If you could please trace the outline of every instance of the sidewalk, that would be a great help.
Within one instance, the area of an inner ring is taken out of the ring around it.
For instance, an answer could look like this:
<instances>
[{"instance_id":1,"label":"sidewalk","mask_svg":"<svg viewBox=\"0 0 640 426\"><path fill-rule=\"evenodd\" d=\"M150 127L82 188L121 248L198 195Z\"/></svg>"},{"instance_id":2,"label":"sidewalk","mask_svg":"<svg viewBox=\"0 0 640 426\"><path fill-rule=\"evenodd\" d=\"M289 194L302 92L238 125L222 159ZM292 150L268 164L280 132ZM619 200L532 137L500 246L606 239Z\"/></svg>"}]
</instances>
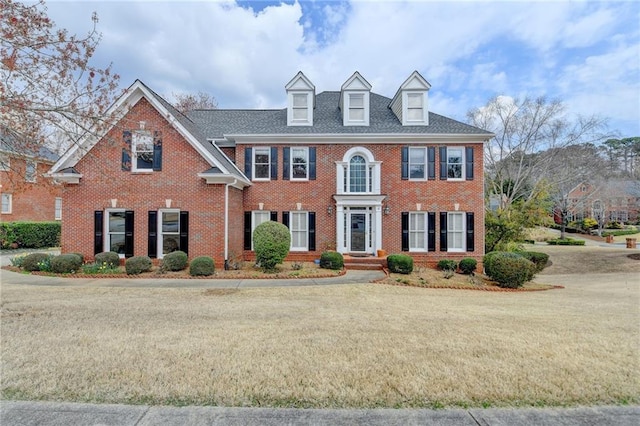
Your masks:
<instances>
[{"instance_id":1,"label":"sidewalk","mask_svg":"<svg viewBox=\"0 0 640 426\"><path fill-rule=\"evenodd\" d=\"M440 410L418 409L285 409L208 407L196 406L180 407L112 405L41 402L0 401L0 422L3 426L30 425L91 425L138 426L161 425L165 426L200 425L278 425L423 425L427 424L484 426L553 425L575 426L584 425L604 425L635 426L640 419L640 406L606 406L602 407L498 409L460 409Z\"/></svg>"}]
</instances>

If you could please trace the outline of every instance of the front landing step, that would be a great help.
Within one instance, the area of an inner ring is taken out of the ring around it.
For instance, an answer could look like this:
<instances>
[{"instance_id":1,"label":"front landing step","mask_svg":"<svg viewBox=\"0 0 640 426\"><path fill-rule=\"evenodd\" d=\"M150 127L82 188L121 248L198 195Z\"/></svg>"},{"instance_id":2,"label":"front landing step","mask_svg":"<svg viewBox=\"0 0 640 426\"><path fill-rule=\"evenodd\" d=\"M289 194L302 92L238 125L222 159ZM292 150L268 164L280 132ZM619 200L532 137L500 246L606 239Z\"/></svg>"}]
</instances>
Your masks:
<instances>
[{"instance_id":1,"label":"front landing step","mask_svg":"<svg viewBox=\"0 0 640 426\"><path fill-rule=\"evenodd\" d=\"M387 261L386 257L364 256L356 256L344 255L344 265L345 269L350 270L384 270L387 266Z\"/></svg>"}]
</instances>

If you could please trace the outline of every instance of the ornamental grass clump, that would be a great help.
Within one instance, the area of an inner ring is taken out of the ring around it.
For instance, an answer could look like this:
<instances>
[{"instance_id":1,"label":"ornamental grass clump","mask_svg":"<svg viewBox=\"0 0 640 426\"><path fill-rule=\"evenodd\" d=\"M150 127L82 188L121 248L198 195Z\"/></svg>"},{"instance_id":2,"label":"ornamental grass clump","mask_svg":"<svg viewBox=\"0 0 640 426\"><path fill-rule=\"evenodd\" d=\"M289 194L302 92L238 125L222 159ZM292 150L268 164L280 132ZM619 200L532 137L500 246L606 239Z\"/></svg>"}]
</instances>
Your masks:
<instances>
[{"instance_id":1,"label":"ornamental grass clump","mask_svg":"<svg viewBox=\"0 0 640 426\"><path fill-rule=\"evenodd\" d=\"M120 259L119 254L115 252L110 251L106 252L99 253L95 255L95 263L99 265L107 264L106 265L111 268L116 267L120 265Z\"/></svg>"},{"instance_id":2,"label":"ornamental grass clump","mask_svg":"<svg viewBox=\"0 0 640 426\"><path fill-rule=\"evenodd\" d=\"M51 272L58 273L72 273L76 272L80 270L82 265L82 258L76 254L72 253L68 254L63 254L56 256L52 258L50 263L51 267Z\"/></svg>"},{"instance_id":3,"label":"ornamental grass clump","mask_svg":"<svg viewBox=\"0 0 640 426\"><path fill-rule=\"evenodd\" d=\"M338 252L332 251L326 251L321 254L320 261L320 267L324 269L341 270L344 266L344 258L342 254Z\"/></svg>"},{"instance_id":4,"label":"ornamental grass clump","mask_svg":"<svg viewBox=\"0 0 640 426\"><path fill-rule=\"evenodd\" d=\"M131 275L135 275L151 271L152 265L151 259L147 256L135 256L126 260L125 265L125 270L127 274Z\"/></svg>"},{"instance_id":5,"label":"ornamental grass clump","mask_svg":"<svg viewBox=\"0 0 640 426\"><path fill-rule=\"evenodd\" d=\"M390 272L395 273L406 274L410 274L413 270L413 258L407 255L403 254L392 254L387 257L388 268Z\"/></svg>"},{"instance_id":6,"label":"ornamental grass clump","mask_svg":"<svg viewBox=\"0 0 640 426\"><path fill-rule=\"evenodd\" d=\"M185 252L177 250L169 253L165 255L162 261L162 271L180 271L186 268L188 263L188 256Z\"/></svg>"},{"instance_id":7,"label":"ornamental grass clump","mask_svg":"<svg viewBox=\"0 0 640 426\"><path fill-rule=\"evenodd\" d=\"M202 257L197 257L192 260L189 266L189 272L191 276L209 276L214 274L215 270L215 266L214 261L211 257L205 256L200 256Z\"/></svg>"},{"instance_id":8,"label":"ornamental grass clump","mask_svg":"<svg viewBox=\"0 0 640 426\"><path fill-rule=\"evenodd\" d=\"M264 272L276 272L276 266L284 261L289 252L291 237L289 229L285 225L272 221L268 221L262 223L256 227L253 233L253 238L254 248L256 255L256 262Z\"/></svg>"}]
</instances>

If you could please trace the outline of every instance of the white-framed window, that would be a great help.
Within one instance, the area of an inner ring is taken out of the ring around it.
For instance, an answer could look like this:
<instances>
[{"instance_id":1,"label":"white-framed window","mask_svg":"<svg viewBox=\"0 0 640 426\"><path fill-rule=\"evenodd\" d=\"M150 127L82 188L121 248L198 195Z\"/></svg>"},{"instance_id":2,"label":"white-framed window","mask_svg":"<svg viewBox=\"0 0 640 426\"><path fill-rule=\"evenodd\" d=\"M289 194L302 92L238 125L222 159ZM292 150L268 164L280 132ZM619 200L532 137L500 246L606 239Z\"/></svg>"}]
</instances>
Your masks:
<instances>
[{"instance_id":1,"label":"white-framed window","mask_svg":"<svg viewBox=\"0 0 640 426\"><path fill-rule=\"evenodd\" d=\"M251 249L254 250L253 243L254 239L253 238L253 234L256 227L262 223L270 221L271 215L271 211L260 210L252 211L251 232Z\"/></svg>"},{"instance_id":2,"label":"white-framed window","mask_svg":"<svg viewBox=\"0 0 640 426\"><path fill-rule=\"evenodd\" d=\"M152 134L146 131L135 131L132 135L132 142L133 166L132 171L153 171L154 140Z\"/></svg>"},{"instance_id":3,"label":"white-framed window","mask_svg":"<svg viewBox=\"0 0 640 426\"><path fill-rule=\"evenodd\" d=\"M349 100L348 113L348 122L365 122L365 97L363 93L352 93L348 95Z\"/></svg>"},{"instance_id":4,"label":"white-framed window","mask_svg":"<svg viewBox=\"0 0 640 426\"><path fill-rule=\"evenodd\" d=\"M451 252L458 252L465 251L465 213L461 212L449 212L447 216L447 250Z\"/></svg>"},{"instance_id":5,"label":"white-framed window","mask_svg":"<svg viewBox=\"0 0 640 426\"><path fill-rule=\"evenodd\" d=\"M308 148L304 147L292 147L290 151L291 155L291 168L290 172L291 180L309 180L309 152Z\"/></svg>"},{"instance_id":6,"label":"white-framed window","mask_svg":"<svg viewBox=\"0 0 640 426\"><path fill-rule=\"evenodd\" d=\"M10 171L10 158L8 155L0 153L0 171Z\"/></svg>"},{"instance_id":7,"label":"white-framed window","mask_svg":"<svg viewBox=\"0 0 640 426\"><path fill-rule=\"evenodd\" d=\"M407 93L407 122L424 122L424 95L421 93Z\"/></svg>"},{"instance_id":8,"label":"white-framed window","mask_svg":"<svg viewBox=\"0 0 640 426\"><path fill-rule=\"evenodd\" d=\"M37 168L37 162L32 160L26 160L25 179L28 182L36 182Z\"/></svg>"},{"instance_id":9,"label":"white-framed window","mask_svg":"<svg viewBox=\"0 0 640 426\"><path fill-rule=\"evenodd\" d=\"M62 218L62 198L58 197L55 198L54 207L54 219L57 220L61 220Z\"/></svg>"},{"instance_id":10,"label":"white-framed window","mask_svg":"<svg viewBox=\"0 0 640 426\"><path fill-rule=\"evenodd\" d=\"M409 212L409 251L428 251L427 224L427 213L423 212Z\"/></svg>"},{"instance_id":11,"label":"white-framed window","mask_svg":"<svg viewBox=\"0 0 640 426\"><path fill-rule=\"evenodd\" d=\"M118 253L121 257L125 257L125 227L126 215L124 209L106 209L105 234L105 246L107 250Z\"/></svg>"},{"instance_id":12,"label":"white-framed window","mask_svg":"<svg viewBox=\"0 0 640 426\"><path fill-rule=\"evenodd\" d=\"M448 147L446 151L447 153L447 176L448 180L460 180L464 179L464 148L456 148Z\"/></svg>"},{"instance_id":13,"label":"white-framed window","mask_svg":"<svg viewBox=\"0 0 640 426\"><path fill-rule=\"evenodd\" d=\"M346 152L341 161L336 161L337 194L344 194L356 193L361 194L379 194L381 174L380 169L381 162L376 161L372 153L367 149L363 147L353 147Z\"/></svg>"},{"instance_id":14,"label":"white-framed window","mask_svg":"<svg viewBox=\"0 0 640 426\"><path fill-rule=\"evenodd\" d=\"M309 97L306 93L302 94L298 93L298 94L294 93L292 96L292 118L294 122L308 122Z\"/></svg>"},{"instance_id":15,"label":"white-framed window","mask_svg":"<svg viewBox=\"0 0 640 426\"><path fill-rule=\"evenodd\" d=\"M253 149L253 161L252 165L253 169L252 173L255 180L270 180L271 158L271 149L268 147L257 147Z\"/></svg>"},{"instance_id":16,"label":"white-framed window","mask_svg":"<svg viewBox=\"0 0 640 426\"><path fill-rule=\"evenodd\" d=\"M309 222L308 219L308 212L293 211L290 212L289 227L291 234L291 251L308 251Z\"/></svg>"},{"instance_id":17,"label":"white-framed window","mask_svg":"<svg viewBox=\"0 0 640 426\"><path fill-rule=\"evenodd\" d=\"M409 148L409 179L424 180L426 177L425 173L426 167L426 148Z\"/></svg>"},{"instance_id":18,"label":"white-framed window","mask_svg":"<svg viewBox=\"0 0 640 426\"><path fill-rule=\"evenodd\" d=\"M362 193L371 192L370 187L371 182L369 178L370 171L365 158L360 155L355 155L350 159L348 170L348 193Z\"/></svg>"},{"instance_id":19,"label":"white-framed window","mask_svg":"<svg viewBox=\"0 0 640 426\"><path fill-rule=\"evenodd\" d=\"M4 214L11 214L12 212L12 194L8 193L2 193L1 196L1 213Z\"/></svg>"},{"instance_id":20,"label":"white-framed window","mask_svg":"<svg viewBox=\"0 0 640 426\"><path fill-rule=\"evenodd\" d=\"M160 258L167 254L181 249L180 246L180 210L174 209L158 210L158 222L159 237L158 239Z\"/></svg>"}]
</instances>

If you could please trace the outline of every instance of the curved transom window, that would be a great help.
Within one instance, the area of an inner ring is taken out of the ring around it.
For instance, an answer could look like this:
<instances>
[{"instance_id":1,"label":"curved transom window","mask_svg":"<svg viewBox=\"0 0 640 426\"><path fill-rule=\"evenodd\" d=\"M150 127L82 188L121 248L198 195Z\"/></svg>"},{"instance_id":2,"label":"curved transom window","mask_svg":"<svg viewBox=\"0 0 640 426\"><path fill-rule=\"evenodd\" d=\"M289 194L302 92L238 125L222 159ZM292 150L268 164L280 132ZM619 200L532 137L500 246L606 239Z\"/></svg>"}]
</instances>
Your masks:
<instances>
[{"instance_id":1,"label":"curved transom window","mask_svg":"<svg viewBox=\"0 0 640 426\"><path fill-rule=\"evenodd\" d=\"M336 162L338 169L338 193L343 194L349 193L370 194L375 194L380 192L380 162L374 160L372 153L364 147L356 147L349 150L344 156L342 161Z\"/></svg>"},{"instance_id":2,"label":"curved transom window","mask_svg":"<svg viewBox=\"0 0 640 426\"><path fill-rule=\"evenodd\" d=\"M352 157L349 164L349 192L369 192L367 183L368 179L367 178L367 164L365 159L361 155L357 155Z\"/></svg>"}]
</instances>

